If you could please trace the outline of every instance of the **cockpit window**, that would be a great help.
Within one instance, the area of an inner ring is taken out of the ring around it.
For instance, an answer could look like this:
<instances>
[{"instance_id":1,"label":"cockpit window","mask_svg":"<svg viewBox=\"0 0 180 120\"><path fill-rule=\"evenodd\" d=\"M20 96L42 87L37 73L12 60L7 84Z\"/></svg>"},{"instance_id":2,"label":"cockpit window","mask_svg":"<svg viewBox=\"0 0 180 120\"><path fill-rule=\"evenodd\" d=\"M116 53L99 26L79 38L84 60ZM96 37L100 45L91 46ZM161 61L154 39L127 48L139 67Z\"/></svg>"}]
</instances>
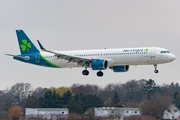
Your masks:
<instances>
[{"instance_id":1,"label":"cockpit window","mask_svg":"<svg viewBox=\"0 0 180 120\"><path fill-rule=\"evenodd\" d=\"M171 53L168 51L161 51L161 53Z\"/></svg>"}]
</instances>

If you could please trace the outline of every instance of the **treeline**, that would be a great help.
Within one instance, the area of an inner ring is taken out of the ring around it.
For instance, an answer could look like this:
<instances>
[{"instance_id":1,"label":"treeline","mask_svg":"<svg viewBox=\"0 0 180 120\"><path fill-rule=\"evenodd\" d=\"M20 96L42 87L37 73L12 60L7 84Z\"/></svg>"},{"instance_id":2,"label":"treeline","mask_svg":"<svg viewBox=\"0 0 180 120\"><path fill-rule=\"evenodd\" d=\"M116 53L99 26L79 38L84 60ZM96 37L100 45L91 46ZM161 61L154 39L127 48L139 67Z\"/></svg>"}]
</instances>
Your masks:
<instances>
[{"instance_id":1,"label":"treeline","mask_svg":"<svg viewBox=\"0 0 180 120\"><path fill-rule=\"evenodd\" d=\"M140 80L130 80L123 84L121 83L111 83L105 86L104 88L100 86L87 84L85 85L78 84L74 84L70 87L50 88L42 88L40 87L33 90L31 85L28 83L18 83L14 85L8 90L4 90L0 91L0 109L1 113L7 113L8 109L13 105L18 105L23 108L60 108L64 107L69 109L70 113L84 114L89 108L106 106L107 107L140 107L144 115L149 115L155 117L161 117L164 110L173 102L179 109L180 107L180 87L178 83L165 84L161 86L156 85L155 81L151 79L147 80L142 79ZM163 109L155 110L158 106Z\"/></svg>"}]
</instances>

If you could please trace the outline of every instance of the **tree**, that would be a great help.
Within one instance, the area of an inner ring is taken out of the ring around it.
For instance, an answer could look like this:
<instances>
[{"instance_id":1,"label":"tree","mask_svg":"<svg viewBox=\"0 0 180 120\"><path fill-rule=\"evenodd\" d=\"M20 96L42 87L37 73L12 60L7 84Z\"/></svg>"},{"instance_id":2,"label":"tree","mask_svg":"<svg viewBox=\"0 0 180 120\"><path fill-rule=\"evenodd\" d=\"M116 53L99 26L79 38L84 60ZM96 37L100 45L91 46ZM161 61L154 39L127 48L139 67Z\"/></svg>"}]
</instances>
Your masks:
<instances>
[{"instance_id":1,"label":"tree","mask_svg":"<svg viewBox=\"0 0 180 120\"><path fill-rule=\"evenodd\" d=\"M118 92L115 92L113 97L112 98L112 102L114 107L118 106L120 101L120 99L117 93Z\"/></svg>"},{"instance_id":2,"label":"tree","mask_svg":"<svg viewBox=\"0 0 180 120\"><path fill-rule=\"evenodd\" d=\"M63 105L62 97L58 94L56 94L55 90L53 93L51 90L47 90L43 96L38 99L38 106L42 108L61 108Z\"/></svg>"},{"instance_id":3,"label":"tree","mask_svg":"<svg viewBox=\"0 0 180 120\"><path fill-rule=\"evenodd\" d=\"M180 93L177 91L175 91L173 95L174 100L173 103L177 106L175 107L180 108Z\"/></svg>"},{"instance_id":4,"label":"tree","mask_svg":"<svg viewBox=\"0 0 180 120\"><path fill-rule=\"evenodd\" d=\"M78 98L81 102L82 100L83 106L83 114L88 108L95 107L100 107L104 106L104 104L102 100L98 97L95 95L86 95L81 94L77 96L79 97Z\"/></svg>"},{"instance_id":5,"label":"tree","mask_svg":"<svg viewBox=\"0 0 180 120\"><path fill-rule=\"evenodd\" d=\"M29 94L28 98L25 99L20 103L21 107L26 108L37 108L38 106L38 101L37 97L33 96L30 96Z\"/></svg>"},{"instance_id":6,"label":"tree","mask_svg":"<svg viewBox=\"0 0 180 120\"><path fill-rule=\"evenodd\" d=\"M157 92L158 87L157 87L155 82L153 81L155 80L149 79L149 81L146 81L146 83L144 87L145 95L146 93L146 98L149 99L151 98L151 94L152 96L155 92L156 90Z\"/></svg>"},{"instance_id":7,"label":"tree","mask_svg":"<svg viewBox=\"0 0 180 120\"><path fill-rule=\"evenodd\" d=\"M20 106L14 105L16 106L12 106L9 110L8 113L9 111L9 118L14 120L18 120L22 115L23 114L22 109Z\"/></svg>"},{"instance_id":8,"label":"tree","mask_svg":"<svg viewBox=\"0 0 180 120\"><path fill-rule=\"evenodd\" d=\"M170 106L170 105L172 102L172 98L168 96L163 96L159 94L156 94L152 96L150 100L147 99L143 101L140 105L140 109L141 109L143 115L146 115L158 118L161 118L165 109Z\"/></svg>"},{"instance_id":9,"label":"tree","mask_svg":"<svg viewBox=\"0 0 180 120\"><path fill-rule=\"evenodd\" d=\"M104 89L107 91L113 91L115 89L116 85L113 83L109 83L111 84L106 85Z\"/></svg>"},{"instance_id":10,"label":"tree","mask_svg":"<svg viewBox=\"0 0 180 120\"><path fill-rule=\"evenodd\" d=\"M85 115L88 119L89 120L94 120L95 113L94 112L94 108L90 108L85 111Z\"/></svg>"},{"instance_id":11,"label":"tree","mask_svg":"<svg viewBox=\"0 0 180 120\"><path fill-rule=\"evenodd\" d=\"M121 85L121 93L119 94L121 97L122 98L121 101L126 102L140 102L143 98L144 97L143 94L144 84L144 80L137 81L135 80L132 80L128 81L124 84Z\"/></svg>"},{"instance_id":12,"label":"tree","mask_svg":"<svg viewBox=\"0 0 180 120\"><path fill-rule=\"evenodd\" d=\"M60 87L58 88L51 88L52 91L54 91L61 96L65 95L63 94L66 93L67 91L71 92L72 95L73 93L71 89L72 88L66 87Z\"/></svg>"},{"instance_id":13,"label":"tree","mask_svg":"<svg viewBox=\"0 0 180 120\"><path fill-rule=\"evenodd\" d=\"M32 88L31 84L27 83L16 83L16 84L12 86L8 93L9 93L9 94L14 100L14 102L19 104L22 100L27 98L28 96L32 94Z\"/></svg>"},{"instance_id":14,"label":"tree","mask_svg":"<svg viewBox=\"0 0 180 120\"><path fill-rule=\"evenodd\" d=\"M9 97L8 91L1 91L0 98L0 111L2 111L7 112L10 106L12 105L13 101L12 97L10 95Z\"/></svg>"},{"instance_id":15,"label":"tree","mask_svg":"<svg viewBox=\"0 0 180 120\"><path fill-rule=\"evenodd\" d=\"M72 94L68 89L68 91L64 93L62 97L63 101L64 106L65 105L71 100Z\"/></svg>"},{"instance_id":16,"label":"tree","mask_svg":"<svg viewBox=\"0 0 180 120\"><path fill-rule=\"evenodd\" d=\"M74 94L84 94L85 95L90 94L95 95L93 94L97 95L101 89L100 87L96 85L92 85L88 84L84 85L77 84L73 84L71 87L72 90Z\"/></svg>"},{"instance_id":17,"label":"tree","mask_svg":"<svg viewBox=\"0 0 180 120\"><path fill-rule=\"evenodd\" d=\"M106 85L105 88L100 90L97 96L101 98L104 102L105 101L109 98L112 98L116 88L118 88L119 84L111 84L113 83ZM119 91L118 93L119 90L115 91L119 94Z\"/></svg>"},{"instance_id":18,"label":"tree","mask_svg":"<svg viewBox=\"0 0 180 120\"><path fill-rule=\"evenodd\" d=\"M113 105L112 100L113 99L109 98L105 101L104 105L105 103L105 107L112 107Z\"/></svg>"},{"instance_id":19,"label":"tree","mask_svg":"<svg viewBox=\"0 0 180 120\"><path fill-rule=\"evenodd\" d=\"M117 94L119 97L122 103L132 103L141 102L145 97L144 90L144 86L147 80L142 79L138 81L137 80L133 80L127 81L127 82L123 84L121 83L113 84L109 84L103 89L98 93L98 98L99 96L102 100L107 101L109 97L110 98L113 98L114 93L117 92Z\"/></svg>"},{"instance_id":20,"label":"tree","mask_svg":"<svg viewBox=\"0 0 180 120\"><path fill-rule=\"evenodd\" d=\"M32 95L38 98L43 96L47 89L48 88L37 87L39 88L37 88L33 91Z\"/></svg>"},{"instance_id":21,"label":"tree","mask_svg":"<svg viewBox=\"0 0 180 120\"><path fill-rule=\"evenodd\" d=\"M39 105L38 103L39 107L46 108L52 108L53 105L52 101L53 103L52 98L52 91L51 90L47 90L44 94L43 96L38 99Z\"/></svg>"},{"instance_id":22,"label":"tree","mask_svg":"<svg viewBox=\"0 0 180 120\"><path fill-rule=\"evenodd\" d=\"M67 107L69 109L70 113L74 113L83 114L83 107L82 103L78 98L76 101L75 97L70 98L72 99L63 107Z\"/></svg>"}]
</instances>

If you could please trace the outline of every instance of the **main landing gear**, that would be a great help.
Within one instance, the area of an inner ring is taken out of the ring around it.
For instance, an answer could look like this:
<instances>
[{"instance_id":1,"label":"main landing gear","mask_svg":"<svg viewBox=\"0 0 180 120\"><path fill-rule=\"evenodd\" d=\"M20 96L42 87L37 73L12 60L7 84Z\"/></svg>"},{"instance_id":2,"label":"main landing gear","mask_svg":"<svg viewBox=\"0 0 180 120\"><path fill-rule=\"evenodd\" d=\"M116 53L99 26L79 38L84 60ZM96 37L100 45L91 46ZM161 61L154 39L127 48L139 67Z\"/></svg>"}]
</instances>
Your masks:
<instances>
[{"instance_id":1,"label":"main landing gear","mask_svg":"<svg viewBox=\"0 0 180 120\"><path fill-rule=\"evenodd\" d=\"M89 71L86 69L82 71L82 74L85 76L89 75ZM98 77L102 77L103 76L103 72L102 71L98 71L97 74Z\"/></svg>"},{"instance_id":2,"label":"main landing gear","mask_svg":"<svg viewBox=\"0 0 180 120\"><path fill-rule=\"evenodd\" d=\"M82 74L86 76L89 75L89 71L87 69L87 64L85 67L85 70L82 71Z\"/></svg>"},{"instance_id":3,"label":"main landing gear","mask_svg":"<svg viewBox=\"0 0 180 120\"><path fill-rule=\"evenodd\" d=\"M82 71L82 74L86 76L89 75L89 71L86 69Z\"/></svg>"},{"instance_id":4,"label":"main landing gear","mask_svg":"<svg viewBox=\"0 0 180 120\"><path fill-rule=\"evenodd\" d=\"M103 72L102 71L98 71L97 74L98 77L102 77L103 76Z\"/></svg>"},{"instance_id":5,"label":"main landing gear","mask_svg":"<svg viewBox=\"0 0 180 120\"><path fill-rule=\"evenodd\" d=\"M154 69L154 73L158 73L159 71L157 69L157 65L154 65L155 71Z\"/></svg>"}]
</instances>

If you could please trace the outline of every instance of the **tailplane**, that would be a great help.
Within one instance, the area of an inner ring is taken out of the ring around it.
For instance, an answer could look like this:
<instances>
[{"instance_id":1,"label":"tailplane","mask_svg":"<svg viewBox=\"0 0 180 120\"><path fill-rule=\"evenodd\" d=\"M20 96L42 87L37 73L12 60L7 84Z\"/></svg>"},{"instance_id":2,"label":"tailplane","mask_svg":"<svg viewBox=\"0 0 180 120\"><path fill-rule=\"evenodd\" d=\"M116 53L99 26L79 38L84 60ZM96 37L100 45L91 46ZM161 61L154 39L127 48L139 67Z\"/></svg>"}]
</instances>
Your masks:
<instances>
[{"instance_id":1,"label":"tailplane","mask_svg":"<svg viewBox=\"0 0 180 120\"><path fill-rule=\"evenodd\" d=\"M19 47L21 54L26 54L34 52L39 52L39 51L35 46L24 32L23 30L16 30L17 37L19 45Z\"/></svg>"}]
</instances>

